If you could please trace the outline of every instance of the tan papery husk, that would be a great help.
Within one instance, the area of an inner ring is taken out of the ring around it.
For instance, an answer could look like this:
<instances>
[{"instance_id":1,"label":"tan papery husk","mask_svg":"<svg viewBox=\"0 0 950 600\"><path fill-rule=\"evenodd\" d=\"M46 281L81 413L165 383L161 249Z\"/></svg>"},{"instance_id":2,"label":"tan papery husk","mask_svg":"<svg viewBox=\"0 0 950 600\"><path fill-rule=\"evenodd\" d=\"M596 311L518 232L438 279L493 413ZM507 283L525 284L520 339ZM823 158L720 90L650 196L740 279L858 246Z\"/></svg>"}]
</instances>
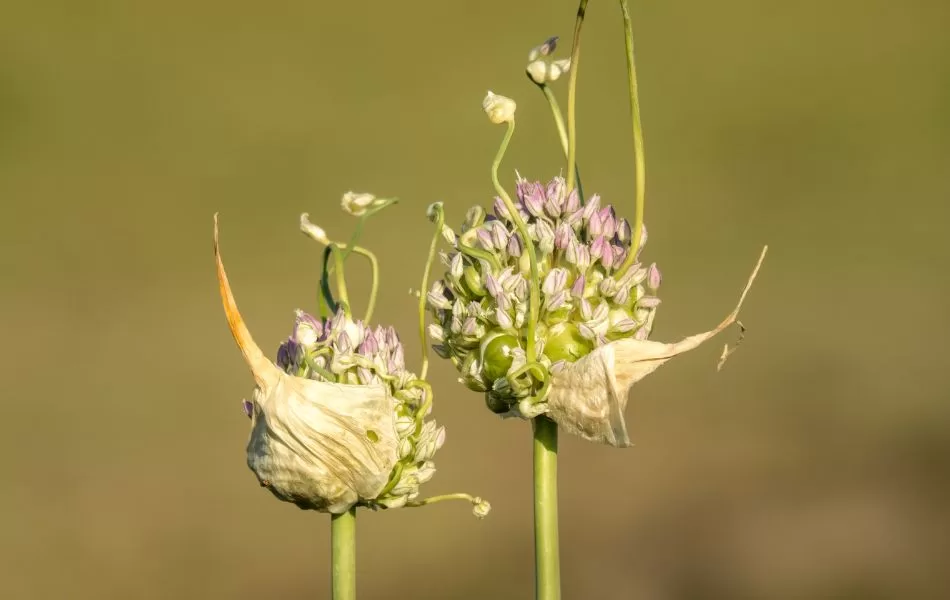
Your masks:
<instances>
[{"instance_id":1,"label":"tan papery husk","mask_svg":"<svg viewBox=\"0 0 950 600\"><path fill-rule=\"evenodd\" d=\"M630 387L672 358L697 347L736 321L739 310L758 272L767 251L767 245L763 250L734 310L715 329L688 337L676 343L664 343L646 340L622 339L602 346L562 370L554 376L547 399L548 409L546 414L564 430L593 442L619 447L629 447L631 443L626 427L624 415ZM728 346L722 360L729 354Z\"/></svg>"},{"instance_id":2,"label":"tan papery husk","mask_svg":"<svg viewBox=\"0 0 950 600\"><path fill-rule=\"evenodd\" d=\"M237 308L220 255L216 214L214 220L214 251L221 296L230 329L255 379L251 432L247 447L247 463L261 484L282 500L295 503L299 507L337 514L345 512L360 500L373 499L383 490L398 459L398 440L394 420L394 401L385 385L349 385L315 381L287 374L264 355L251 336Z\"/></svg>"}]
</instances>

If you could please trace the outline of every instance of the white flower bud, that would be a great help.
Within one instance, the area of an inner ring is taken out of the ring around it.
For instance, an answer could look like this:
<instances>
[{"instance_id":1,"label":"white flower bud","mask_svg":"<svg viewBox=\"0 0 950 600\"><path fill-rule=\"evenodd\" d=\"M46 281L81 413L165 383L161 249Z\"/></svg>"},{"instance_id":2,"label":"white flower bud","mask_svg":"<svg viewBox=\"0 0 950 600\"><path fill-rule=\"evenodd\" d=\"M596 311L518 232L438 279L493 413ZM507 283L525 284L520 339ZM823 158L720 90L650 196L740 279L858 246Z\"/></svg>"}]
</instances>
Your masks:
<instances>
[{"instance_id":1,"label":"white flower bud","mask_svg":"<svg viewBox=\"0 0 950 600\"><path fill-rule=\"evenodd\" d=\"M495 124L500 124L513 121L516 108L516 104L514 100L501 95L497 95L490 91L488 91L482 105L491 122Z\"/></svg>"},{"instance_id":2,"label":"white flower bud","mask_svg":"<svg viewBox=\"0 0 950 600\"><path fill-rule=\"evenodd\" d=\"M350 191L343 195L341 205L344 211L354 216L362 216L370 209L380 204L385 201L376 198L375 195L367 193L358 193Z\"/></svg>"},{"instance_id":3,"label":"white flower bud","mask_svg":"<svg viewBox=\"0 0 950 600\"><path fill-rule=\"evenodd\" d=\"M473 513L475 517L481 519L487 516L491 510L491 506L489 502L478 497L475 497L473 504Z\"/></svg>"},{"instance_id":4,"label":"white flower bud","mask_svg":"<svg viewBox=\"0 0 950 600\"><path fill-rule=\"evenodd\" d=\"M532 81L538 85L542 85L546 83L548 75L548 64L543 60L539 59L531 62L526 66L526 71Z\"/></svg>"},{"instance_id":5,"label":"white flower bud","mask_svg":"<svg viewBox=\"0 0 950 600\"><path fill-rule=\"evenodd\" d=\"M548 66L547 81L556 81L561 75L566 73L569 71L571 62L569 58L554 61Z\"/></svg>"},{"instance_id":6,"label":"white flower bud","mask_svg":"<svg viewBox=\"0 0 950 600\"><path fill-rule=\"evenodd\" d=\"M305 235L324 245L328 245L330 241L325 231L320 227L310 222L308 213L302 213L300 217L300 229Z\"/></svg>"}]
</instances>

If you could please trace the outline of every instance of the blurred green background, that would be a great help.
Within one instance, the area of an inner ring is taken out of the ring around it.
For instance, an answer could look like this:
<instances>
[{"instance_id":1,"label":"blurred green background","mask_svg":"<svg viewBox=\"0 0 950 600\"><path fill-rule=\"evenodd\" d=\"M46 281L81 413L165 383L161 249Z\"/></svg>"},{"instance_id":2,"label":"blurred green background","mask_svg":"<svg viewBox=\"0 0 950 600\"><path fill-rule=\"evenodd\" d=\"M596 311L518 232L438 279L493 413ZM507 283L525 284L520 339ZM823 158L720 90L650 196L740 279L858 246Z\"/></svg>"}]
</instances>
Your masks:
<instances>
[{"instance_id":1,"label":"blurred green background","mask_svg":"<svg viewBox=\"0 0 950 600\"><path fill-rule=\"evenodd\" d=\"M340 195L350 189L400 197L401 203L370 223L365 240L383 256L383 289L376 320L399 326L411 357L419 356L409 287L417 287L431 230L424 207L441 199L455 225L471 204L491 202L489 165L504 130L489 124L479 106L487 88L517 99L519 127L502 171L510 185L515 167L526 177L548 179L564 166L544 99L522 74L529 48L558 33L566 57L576 8L574 1L362 2L6 1L0 7L0 319L4 430L0 442L0 595L10 599L319 598L328 594L328 519L273 500L244 465L248 423L239 406L253 384L228 332L217 295L211 249L212 213L221 212L222 249L239 304L259 343L273 349L290 330L294 307L314 309L318 249L296 229L303 210L335 237L348 236L355 221L338 210ZM721 343L734 339L735 331L669 364L635 388L626 414L636 446L620 451L562 438L560 482L564 598L643 599L913 599L950 598L950 415L947 221L950 217L950 5L943 1L633 2L648 166L648 259L659 261L665 276L655 338L669 340L707 329L730 310L763 243L772 248L742 315L748 338L721 374L714 371ZM533 582L529 426L489 415L480 397L459 387L450 364L435 362L436 416L449 430L428 494L470 490L493 501L493 514L479 523L462 503L360 516L359 585L362 598L529 598ZM591 1L579 74L579 158L587 190L631 211L633 178L619 10L614 2Z\"/></svg>"}]
</instances>

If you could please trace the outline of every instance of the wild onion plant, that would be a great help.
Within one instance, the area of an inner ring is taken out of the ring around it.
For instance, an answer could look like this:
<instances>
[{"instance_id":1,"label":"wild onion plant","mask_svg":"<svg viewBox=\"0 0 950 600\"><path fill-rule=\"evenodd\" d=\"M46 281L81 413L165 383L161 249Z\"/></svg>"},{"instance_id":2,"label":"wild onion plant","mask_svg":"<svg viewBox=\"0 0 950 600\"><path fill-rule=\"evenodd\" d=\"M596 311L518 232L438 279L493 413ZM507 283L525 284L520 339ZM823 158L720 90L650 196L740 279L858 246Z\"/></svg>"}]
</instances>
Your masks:
<instances>
[{"instance_id":1,"label":"wild onion plant","mask_svg":"<svg viewBox=\"0 0 950 600\"><path fill-rule=\"evenodd\" d=\"M350 192L343 197L343 209L360 218L355 235L346 244L333 241L303 213L300 226L303 233L324 245L320 300L317 317L297 309L291 336L278 347L275 363L254 342L236 306L219 252L217 218L215 214L214 249L220 290L228 323L257 384L251 401L243 401L244 412L251 419L251 433L247 448L247 463L262 485L283 501L331 515L332 597L336 600L355 599L355 523L357 507L375 510L422 506L446 499L469 500L477 517L484 517L491 508L487 501L463 493L421 499L419 487L435 474L434 456L445 440L445 429L427 418L432 410L433 390L425 380L428 361L424 345L421 373L417 375L407 368L400 339L393 327L369 326L378 287L379 273L377 258L357 242L366 219L395 201ZM371 264L373 284L364 319L356 318L347 290L344 267L347 258L354 254L365 257ZM424 315L424 298L419 301L420 323Z\"/></svg>"},{"instance_id":2,"label":"wild onion plant","mask_svg":"<svg viewBox=\"0 0 950 600\"><path fill-rule=\"evenodd\" d=\"M556 176L545 182L528 180L516 173L513 198L499 180L498 171L515 129L516 104L512 99L489 92L482 105L492 123L505 125L506 132L490 171L496 195L490 207L472 206L458 230L445 225L441 204L430 208L429 217L450 249L440 254L446 273L425 292L433 322L427 329L438 355L453 362L465 387L484 394L487 407L496 414L532 421L534 441L536 597L545 600L560 598L557 515L557 445L559 428L594 442L620 447L631 445L623 415L630 387L672 357L698 346L732 323L765 255L764 251L735 309L715 329L669 344L648 340L660 301L657 295L661 280L659 267L640 258L647 240L644 222L645 166L633 48L632 23L624 0L620 2L625 38L635 164L636 189L632 223L620 216L621 210L594 194L584 197L578 176L575 111L580 38L587 2L582 0L578 9L571 59L551 60L557 37L531 50L526 73L548 100L567 160L566 177ZM568 72L569 76L566 124L549 84Z\"/></svg>"}]
</instances>

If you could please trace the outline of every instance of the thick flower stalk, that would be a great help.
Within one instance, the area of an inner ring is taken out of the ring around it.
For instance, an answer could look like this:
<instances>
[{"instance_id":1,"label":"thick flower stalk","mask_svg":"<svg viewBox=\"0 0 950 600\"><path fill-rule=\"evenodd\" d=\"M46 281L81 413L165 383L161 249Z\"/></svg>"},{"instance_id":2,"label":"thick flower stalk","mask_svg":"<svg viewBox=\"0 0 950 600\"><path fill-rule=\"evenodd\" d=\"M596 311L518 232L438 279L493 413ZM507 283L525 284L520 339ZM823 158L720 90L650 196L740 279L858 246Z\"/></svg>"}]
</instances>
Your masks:
<instances>
[{"instance_id":1,"label":"thick flower stalk","mask_svg":"<svg viewBox=\"0 0 950 600\"><path fill-rule=\"evenodd\" d=\"M525 353L529 304L530 269L525 248L527 243L535 245L540 289L540 311L534 336L540 365L553 374L607 343L626 338L647 339L659 302L660 271L655 264L642 265L638 258L647 237L644 231L631 268L621 268L631 250L632 235L629 221L618 216L615 208L594 195L582 206L576 189L568 192L563 177L556 177L546 184L518 178L514 206L525 223L530 240L523 240L505 203L496 198L492 214L477 206L469 210L459 232L444 228L444 236L452 245L452 250L441 255L448 272L428 290L428 303L436 322L428 327L437 353L458 366L463 384L473 390L486 393L488 408L499 414L524 412L523 400L547 389L528 365Z\"/></svg>"}]
</instances>

